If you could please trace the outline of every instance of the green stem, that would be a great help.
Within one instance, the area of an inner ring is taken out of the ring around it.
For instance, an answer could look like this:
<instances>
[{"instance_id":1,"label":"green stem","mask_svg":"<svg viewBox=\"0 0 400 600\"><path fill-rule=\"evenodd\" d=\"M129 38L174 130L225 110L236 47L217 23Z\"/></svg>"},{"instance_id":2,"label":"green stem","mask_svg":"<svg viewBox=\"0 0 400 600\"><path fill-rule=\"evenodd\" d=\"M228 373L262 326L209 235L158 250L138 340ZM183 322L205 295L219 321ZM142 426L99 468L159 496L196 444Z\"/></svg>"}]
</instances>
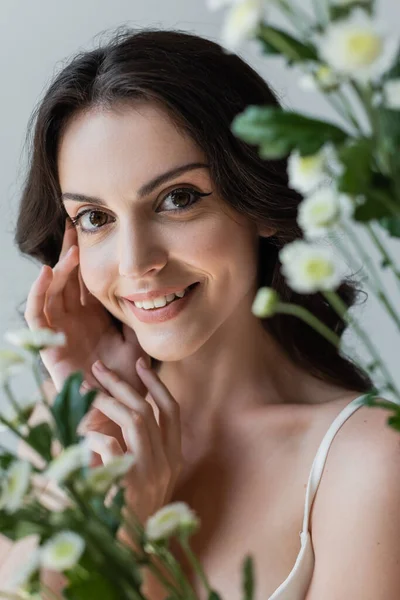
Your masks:
<instances>
[{"instance_id":1,"label":"green stem","mask_svg":"<svg viewBox=\"0 0 400 600\"><path fill-rule=\"evenodd\" d=\"M15 399L10 386L8 382L6 381L5 380L4 386L4 390L10 403L14 410L19 421L27 426L28 430L30 432L30 428L26 420L22 409L16 399Z\"/></svg>"},{"instance_id":2,"label":"green stem","mask_svg":"<svg viewBox=\"0 0 400 600\"><path fill-rule=\"evenodd\" d=\"M298 5L294 6L286 0L279 0L279 7L285 15L288 21L293 25L294 29L298 31L303 35L309 31L312 24L309 16L305 10L301 9Z\"/></svg>"},{"instance_id":3,"label":"green stem","mask_svg":"<svg viewBox=\"0 0 400 600\"><path fill-rule=\"evenodd\" d=\"M362 258L365 264L369 267L372 277L375 278L375 286L371 285L371 289L380 302L381 302L386 309L400 331L400 319L389 299L383 283L377 270L370 256L365 252L363 247L359 240L355 228L350 232L347 225L343 224L342 226L346 233L348 238ZM337 240L338 247L348 260L346 256L346 251Z\"/></svg>"},{"instance_id":4,"label":"green stem","mask_svg":"<svg viewBox=\"0 0 400 600\"><path fill-rule=\"evenodd\" d=\"M186 553L194 570L197 572L209 596L213 590L208 581L204 571L201 564L194 553L190 547L189 541L187 537L182 534L179 536L179 540L182 547Z\"/></svg>"},{"instance_id":5,"label":"green stem","mask_svg":"<svg viewBox=\"0 0 400 600\"><path fill-rule=\"evenodd\" d=\"M335 334L332 330L323 323L309 311L302 306L290 303L283 303L279 302L275 311L277 312L298 317L304 321L312 327L326 339L336 347L338 348L340 343L340 337Z\"/></svg>"},{"instance_id":6,"label":"green stem","mask_svg":"<svg viewBox=\"0 0 400 600\"><path fill-rule=\"evenodd\" d=\"M396 279L396 281L400 290L400 272L394 262L388 251L383 244L379 237L378 233L374 229L373 225L370 221L366 223L366 228L373 242L381 254L384 259L386 265L390 267Z\"/></svg>"},{"instance_id":7,"label":"green stem","mask_svg":"<svg viewBox=\"0 0 400 600\"><path fill-rule=\"evenodd\" d=\"M344 90L338 89L336 93L339 100L340 101L344 111L350 121L354 126L358 134L363 137L364 136L364 132L356 117L353 113L353 108L350 103L350 102L343 91Z\"/></svg>"},{"instance_id":8,"label":"green stem","mask_svg":"<svg viewBox=\"0 0 400 600\"><path fill-rule=\"evenodd\" d=\"M47 408L50 408L50 402L47 397L42 387L42 383L40 372L37 364L34 359L32 362L32 369L34 377L41 395L42 400L44 404Z\"/></svg>"},{"instance_id":9,"label":"green stem","mask_svg":"<svg viewBox=\"0 0 400 600\"><path fill-rule=\"evenodd\" d=\"M186 576L183 571L179 563L168 549L164 548L159 550L158 555L165 561L164 564L170 571L170 572L182 586L184 595L183 598L186 600L198 600L197 596Z\"/></svg>"},{"instance_id":10,"label":"green stem","mask_svg":"<svg viewBox=\"0 0 400 600\"><path fill-rule=\"evenodd\" d=\"M387 378L387 388L395 394L400 401L400 392L392 378L392 377L385 364L378 353L367 334L359 324L356 318L349 314L347 305L345 304L337 293L332 291L323 291L321 292L337 313L348 325L352 326L358 337L362 340L376 363Z\"/></svg>"}]
</instances>

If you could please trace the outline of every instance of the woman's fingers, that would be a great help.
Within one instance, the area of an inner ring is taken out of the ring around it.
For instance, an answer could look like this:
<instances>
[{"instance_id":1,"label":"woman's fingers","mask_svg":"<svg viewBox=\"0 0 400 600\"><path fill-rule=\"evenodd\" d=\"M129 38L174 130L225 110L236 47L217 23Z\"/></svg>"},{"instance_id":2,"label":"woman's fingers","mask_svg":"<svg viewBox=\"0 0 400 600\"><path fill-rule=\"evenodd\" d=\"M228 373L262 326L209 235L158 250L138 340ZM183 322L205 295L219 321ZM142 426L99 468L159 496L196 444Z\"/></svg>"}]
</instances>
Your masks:
<instances>
[{"instance_id":1,"label":"woman's fingers","mask_svg":"<svg viewBox=\"0 0 400 600\"><path fill-rule=\"evenodd\" d=\"M118 441L113 437L100 432L88 431L85 436L88 446L92 452L100 456L102 464L106 465L114 458L118 456L122 456L124 453Z\"/></svg>"},{"instance_id":2,"label":"woman's fingers","mask_svg":"<svg viewBox=\"0 0 400 600\"><path fill-rule=\"evenodd\" d=\"M159 425L161 430L166 456L171 466L176 465L181 466L182 459L181 432L180 407L178 403L171 394L168 389L158 376L154 369L144 368L141 364L140 358L136 363L136 369L142 381L149 391L159 410Z\"/></svg>"},{"instance_id":3,"label":"woman's fingers","mask_svg":"<svg viewBox=\"0 0 400 600\"><path fill-rule=\"evenodd\" d=\"M51 268L46 265L44 265L37 278L32 285L27 298L26 308L24 313L24 317L28 325L31 329L42 328L49 328L49 323L44 312L47 290L52 278L52 273Z\"/></svg>"},{"instance_id":4,"label":"woman's fingers","mask_svg":"<svg viewBox=\"0 0 400 600\"><path fill-rule=\"evenodd\" d=\"M64 290L67 283L71 276L72 271L78 266L78 248L74 244L61 260L57 263L53 269L53 279L49 287L47 294L45 312L49 320L56 319L58 315L65 313L68 310L64 299ZM71 309L71 305L68 308Z\"/></svg>"},{"instance_id":5,"label":"woman's fingers","mask_svg":"<svg viewBox=\"0 0 400 600\"><path fill-rule=\"evenodd\" d=\"M137 459L137 467L140 472L144 476L154 473L154 467L153 454L145 420L142 415L130 410L115 398L98 394L92 405L120 427L122 435L128 451L134 455Z\"/></svg>"},{"instance_id":6,"label":"woman's fingers","mask_svg":"<svg viewBox=\"0 0 400 600\"><path fill-rule=\"evenodd\" d=\"M107 390L110 395L124 405L129 411L133 411L133 417L137 423L146 428L150 442L150 450L153 456L155 467L159 472L164 471L169 465L166 459L162 438L154 413L153 409L150 404L127 383L120 378L116 373L106 368L106 371L100 371L97 367L93 366L93 371L99 381Z\"/></svg>"}]
</instances>

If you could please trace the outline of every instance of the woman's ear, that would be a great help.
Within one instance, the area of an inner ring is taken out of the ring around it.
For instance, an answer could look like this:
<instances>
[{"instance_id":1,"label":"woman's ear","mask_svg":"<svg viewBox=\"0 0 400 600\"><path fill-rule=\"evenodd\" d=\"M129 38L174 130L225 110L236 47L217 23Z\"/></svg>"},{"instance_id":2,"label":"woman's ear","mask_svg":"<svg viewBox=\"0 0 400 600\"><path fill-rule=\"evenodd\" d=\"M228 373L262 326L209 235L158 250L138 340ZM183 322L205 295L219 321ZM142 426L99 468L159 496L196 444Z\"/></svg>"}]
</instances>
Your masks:
<instances>
[{"instance_id":1,"label":"woman's ear","mask_svg":"<svg viewBox=\"0 0 400 600\"><path fill-rule=\"evenodd\" d=\"M262 237L271 237L271 236L275 235L278 230L276 227L273 227L263 224L261 225L257 225L257 231L259 236Z\"/></svg>"}]
</instances>

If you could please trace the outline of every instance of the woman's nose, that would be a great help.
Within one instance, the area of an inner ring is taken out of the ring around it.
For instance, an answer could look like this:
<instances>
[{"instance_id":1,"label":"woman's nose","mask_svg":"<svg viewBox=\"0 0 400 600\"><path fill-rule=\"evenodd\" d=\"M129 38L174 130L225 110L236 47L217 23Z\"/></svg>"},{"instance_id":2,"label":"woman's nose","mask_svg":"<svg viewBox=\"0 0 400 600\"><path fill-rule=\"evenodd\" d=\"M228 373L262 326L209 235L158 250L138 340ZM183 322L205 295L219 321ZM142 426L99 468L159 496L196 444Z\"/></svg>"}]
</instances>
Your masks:
<instances>
[{"instance_id":1,"label":"woman's nose","mask_svg":"<svg viewBox=\"0 0 400 600\"><path fill-rule=\"evenodd\" d=\"M156 272L161 270L167 262L168 253L161 240L156 237L153 232L143 229L131 228L125 230L120 239L119 244L119 274L124 277L129 277L140 278L152 271Z\"/></svg>"}]
</instances>

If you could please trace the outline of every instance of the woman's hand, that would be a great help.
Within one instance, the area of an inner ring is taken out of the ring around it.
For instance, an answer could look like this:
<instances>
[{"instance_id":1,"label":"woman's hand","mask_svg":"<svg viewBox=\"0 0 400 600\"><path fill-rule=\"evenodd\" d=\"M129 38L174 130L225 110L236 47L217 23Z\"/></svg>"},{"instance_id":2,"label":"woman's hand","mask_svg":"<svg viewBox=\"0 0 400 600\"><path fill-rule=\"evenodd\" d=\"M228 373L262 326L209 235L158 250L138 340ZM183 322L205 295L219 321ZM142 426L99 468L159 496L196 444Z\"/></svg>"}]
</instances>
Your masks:
<instances>
[{"instance_id":1,"label":"woman's hand","mask_svg":"<svg viewBox=\"0 0 400 600\"><path fill-rule=\"evenodd\" d=\"M128 510L134 513L142 525L156 510L169 503L182 466L180 407L153 369L141 367L140 360L136 364L137 372L155 404L159 416L157 421L151 404L130 385L111 370L100 371L97 367L93 366L95 376L110 395L99 392L95 399L91 409L82 422L81 432L86 436L91 449L99 458L101 463L106 464L115 456L119 456L126 452L133 454L135 462L124 478L125 499ZM119 428L119 435L113 436L103 431L108 422Z\"/></svg>"},{"instance_id":2,"label":"woman's hand","mask_svg":"<svg viewBox=\"0 0 400 600\"><path fill-rule=\"evenodd\" d=\"M135 332L125 324L122 333L118 331L105 307L87 290L80 273L76 230L67 219L59 261L53 269L47 265L33 284L29 293L24 317L30 329L45 328L64 332L66 336L66 345L62 347L53 347L42 350L40 356L58 392L62 389L63 383L69 375L78 370L83 371L85 380L92 386L101 388L101 384L92 372L91 367L96 360L102 360L140 393L145 393L145 389L133 366L141 355L150 360L139 344Z\"/></svg>"}]
</instances>

